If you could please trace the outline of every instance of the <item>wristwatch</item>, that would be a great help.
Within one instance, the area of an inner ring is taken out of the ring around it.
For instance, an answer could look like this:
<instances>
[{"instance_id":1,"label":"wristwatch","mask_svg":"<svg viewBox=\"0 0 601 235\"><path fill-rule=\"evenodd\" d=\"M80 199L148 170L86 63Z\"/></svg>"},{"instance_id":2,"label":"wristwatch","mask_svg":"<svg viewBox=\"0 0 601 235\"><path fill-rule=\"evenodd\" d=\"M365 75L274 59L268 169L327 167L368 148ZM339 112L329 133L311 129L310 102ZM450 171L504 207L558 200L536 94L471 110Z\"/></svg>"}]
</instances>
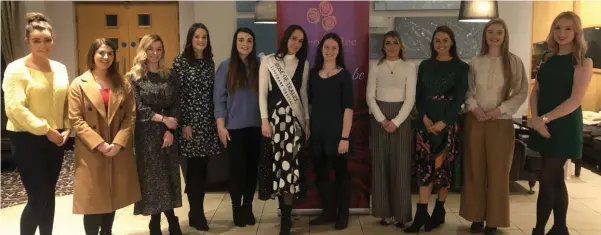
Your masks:
<instances>
[{"instance_id":1,"label":"wristwatch","mask_svg":"<svg viewBox=\"0 0 601 235\"><path fill-rule=\"evenodd\" d=\"M549 121L548 117L545 115L544 115L541 117L543 122L546 123L550 122Z\"/></svg>"},{"instance_id":2,"label":"wristwatch","mask_svg":"<svg viewBox=\"0 0 601 235\"><path fill-rule=\"evenodd\" d=\"M348 141L349 140L348 137L341 137L341 141L342 140Z\"/></svg>"}]
</instances>

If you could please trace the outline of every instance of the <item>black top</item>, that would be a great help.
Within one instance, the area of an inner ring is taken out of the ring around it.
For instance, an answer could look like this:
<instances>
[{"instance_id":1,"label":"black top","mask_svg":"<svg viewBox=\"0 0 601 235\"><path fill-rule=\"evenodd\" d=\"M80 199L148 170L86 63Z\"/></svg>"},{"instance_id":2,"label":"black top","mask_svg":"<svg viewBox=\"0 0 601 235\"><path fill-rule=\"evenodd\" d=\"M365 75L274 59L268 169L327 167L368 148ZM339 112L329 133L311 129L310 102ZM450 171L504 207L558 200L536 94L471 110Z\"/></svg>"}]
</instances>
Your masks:
<instances>
[{"instance_id":1,"label":"black top","mask_svg":"<svg viewBox=\"0 0 601 235\"><path fill-rule=\"evenodd\" d=\"M324 155L331 156L337 156L338 145L342 137L343 121L344 113L345 109L353 109L353 82L349 70L343 69L338 73L328 78L321 78L318 69L313 69L309 75L309 80L308 95L311 106L310 122L311 136L311 146L314 156Z\"/></svg>"}]
</instances>

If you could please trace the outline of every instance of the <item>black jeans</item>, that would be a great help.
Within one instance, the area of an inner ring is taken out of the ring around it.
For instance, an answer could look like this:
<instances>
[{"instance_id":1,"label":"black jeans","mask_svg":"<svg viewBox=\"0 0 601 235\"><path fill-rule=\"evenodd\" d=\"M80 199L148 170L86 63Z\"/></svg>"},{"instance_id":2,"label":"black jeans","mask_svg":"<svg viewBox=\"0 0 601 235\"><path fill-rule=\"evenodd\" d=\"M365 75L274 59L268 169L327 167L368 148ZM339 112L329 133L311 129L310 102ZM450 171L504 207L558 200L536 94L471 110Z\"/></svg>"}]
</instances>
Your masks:
<instances>
[{"instance_id":1,"label":"black jeans","mask_svg":"<svg viewBox=\"0 0 601 235\"><path fill-rule=\"evenodd\" d=\"M347 161L348 163L346 154L341 154L343 155L329 156L324 155L318 156L313 156L312 160L314 169L316 176L316 183L322 183L326 182L330 180L330 168L334 168L335 178L336 182L343 182L350 181L350 175L348 170Z\"/></svg>"},{"instance_id":2,"label":"black jeans","mask_svg":"<svg viewBox=\"0 0 601 235\"><path fill-rule=\"evenodd\" d=\"M243 204L252 204L257 184L258 166L259 159L261 148L261 140L262 136L260 127L248 127L243 129L228 130L230 138L226 148L230 164L229 191L233 205L236 206L240 206L241 200Z\"/></svg>"},{"instance_id":3,"label":"black jeans","mask_svg":"<svg viewBox=\"0 0 601 235\"><path fill-rule=\"evenodd\" d=\"M21 215L20 230L20 235L33 235L39 226L40 235L48 235L52 234L55 208L55 190L59 174L62 166L64 155L64 148L60 147L49 141L45 135L41 136L37 136L27 132L10 132L11 141L14 147L12 151L18 165L18 170L28 197L27 203Z\"/></svg>"},{"instance_id":4,"label":"black jeans","mask_svg":"<svg viewBox=\"0 0 601 235\"><path fill-rule=\"evenodd\" d=\"M204 218L204 201L206 189L207 169L209 159L208 155L204 157L189 158L187 159L186 186L185 190L188 196L189 205L190 205L189 217L194 218Z\"/></svg>"}]
</instances>

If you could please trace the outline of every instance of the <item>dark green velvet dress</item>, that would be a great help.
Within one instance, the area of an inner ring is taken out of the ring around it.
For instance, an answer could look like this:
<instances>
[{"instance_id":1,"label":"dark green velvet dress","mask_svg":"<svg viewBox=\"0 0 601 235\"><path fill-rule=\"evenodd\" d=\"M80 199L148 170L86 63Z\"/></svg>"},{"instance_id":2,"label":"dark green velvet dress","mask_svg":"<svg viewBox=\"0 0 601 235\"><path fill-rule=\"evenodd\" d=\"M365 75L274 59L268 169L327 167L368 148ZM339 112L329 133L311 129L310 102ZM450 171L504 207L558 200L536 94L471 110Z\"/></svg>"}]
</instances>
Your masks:
<instances>
[{"instance_id":1,"label":"dark green velvet dress","mask_svg":"<svg viewBox=\"0 0 601 235\"><path fill-rule=\"evenodd\" d=\"M547 124L548 129L551 136L549 139L542 136L536 131L532 131L529 141L529 147L535 151L539 152L542 157L555 157L569 159L580 159L582 154L583 140L583 116L581 106L567 115L552 121ZM550 58L541 66L537 76L537 80L539 88L537 105L538 107L538 115L543 115L553 110L571 96L573 83L574 71L573 55L571 53L566 55L555 55Z\"/></svg>"}]
</instances>

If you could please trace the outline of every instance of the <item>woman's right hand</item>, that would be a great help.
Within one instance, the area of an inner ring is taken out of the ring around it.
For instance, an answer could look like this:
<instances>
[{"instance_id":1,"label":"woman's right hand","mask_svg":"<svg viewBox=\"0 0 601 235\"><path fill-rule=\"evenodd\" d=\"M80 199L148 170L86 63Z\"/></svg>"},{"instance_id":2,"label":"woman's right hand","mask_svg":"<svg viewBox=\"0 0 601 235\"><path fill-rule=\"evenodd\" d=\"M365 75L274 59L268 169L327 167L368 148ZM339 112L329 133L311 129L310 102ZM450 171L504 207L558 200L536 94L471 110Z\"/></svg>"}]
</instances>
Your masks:
<instances>
[{"instance_id":1,"label":"woman's right hand","mask_svg":"<svg viewBox=\"0 0 601 235\"><path fill-rule=\"evenodd\" d=\"M192 130L191 126L185 126L184 128L183 126L182 133L183 137L187 140L191 140L193 138L192 134Z\"/></svg>"},{"instance_id":2,"label":"woman's right hand","mask_svg":"<svg viewBox=\"0 0 601 235\"><path fill-rule=\"evenodd\" d=\"M50 128L46 134L48 140L57 145L62 145L63 143L64 138L63 137L57 130Z\"/></svg>"},{"instance_id":3,"label":"woman's right hand","mask_svg":"<svg viewBox=\"0 0 601 235\"><path fill-rule=\"evenodd\" d=\"M427 130L431 130L432 126L434 125L432 121L426 116L428 115L424 115L423 120L425 126Z\"/></svg>"},{"instance_id":4,"label":"woman's right hand","mask_svg":"<svg viewBox=\"0 0 601 235\"><path fill-rule=\"evenodd\" d=\"M173 117L169 117L165 116L162 122L168 127L168 128L173 130L177 128L178 125L177 120L177 119Z\"/></svg>"},{"instance_id":5,"label":"woman's right hand","mask_svg":"<svg viewBox=\"0 0 601 235\"><path fill-rule=\"evenodd\" d=\"M483 121L489 120L489 118L486 114L482 108L478 107L472 110L472 111L475 116L476 117L478 121L482 122Z\"/></svg>"},{"instance_id":6,"label":"woman's right hand","mask_svg":"<svg viewBox=\"0 0 601 235\"><path fill-rule=\"evenodd\" d=\"M105 142L101 144L96 148L96 149L102 153L106 153L110 151L111 149L110 145Z\"/></svg>"},{"instance_id":7,"label":"woman's right hand","mask_svg":"<svg viewBox=\"0 0 601 235\"><path fill-rule=\"evenodd\" d=\"M229 139L230 141L229 131L224 127L220 126L219 125L217 129L218 131L218 135L220 140L225 148L227 148L227 144Z\"/></svg>"},{"instance_id":8,"label":"woman's right hand","mask_svg":"<svg viewBox=\"0 0 601 235\"><path fill-rule=\"evenodd\" d=\"M263 119L262 124L261 131L262 129L262 134L264 137L271 138L271 134L272 132L270 124L267 120L268 119Z\"/></svg>"}]
</instances>

